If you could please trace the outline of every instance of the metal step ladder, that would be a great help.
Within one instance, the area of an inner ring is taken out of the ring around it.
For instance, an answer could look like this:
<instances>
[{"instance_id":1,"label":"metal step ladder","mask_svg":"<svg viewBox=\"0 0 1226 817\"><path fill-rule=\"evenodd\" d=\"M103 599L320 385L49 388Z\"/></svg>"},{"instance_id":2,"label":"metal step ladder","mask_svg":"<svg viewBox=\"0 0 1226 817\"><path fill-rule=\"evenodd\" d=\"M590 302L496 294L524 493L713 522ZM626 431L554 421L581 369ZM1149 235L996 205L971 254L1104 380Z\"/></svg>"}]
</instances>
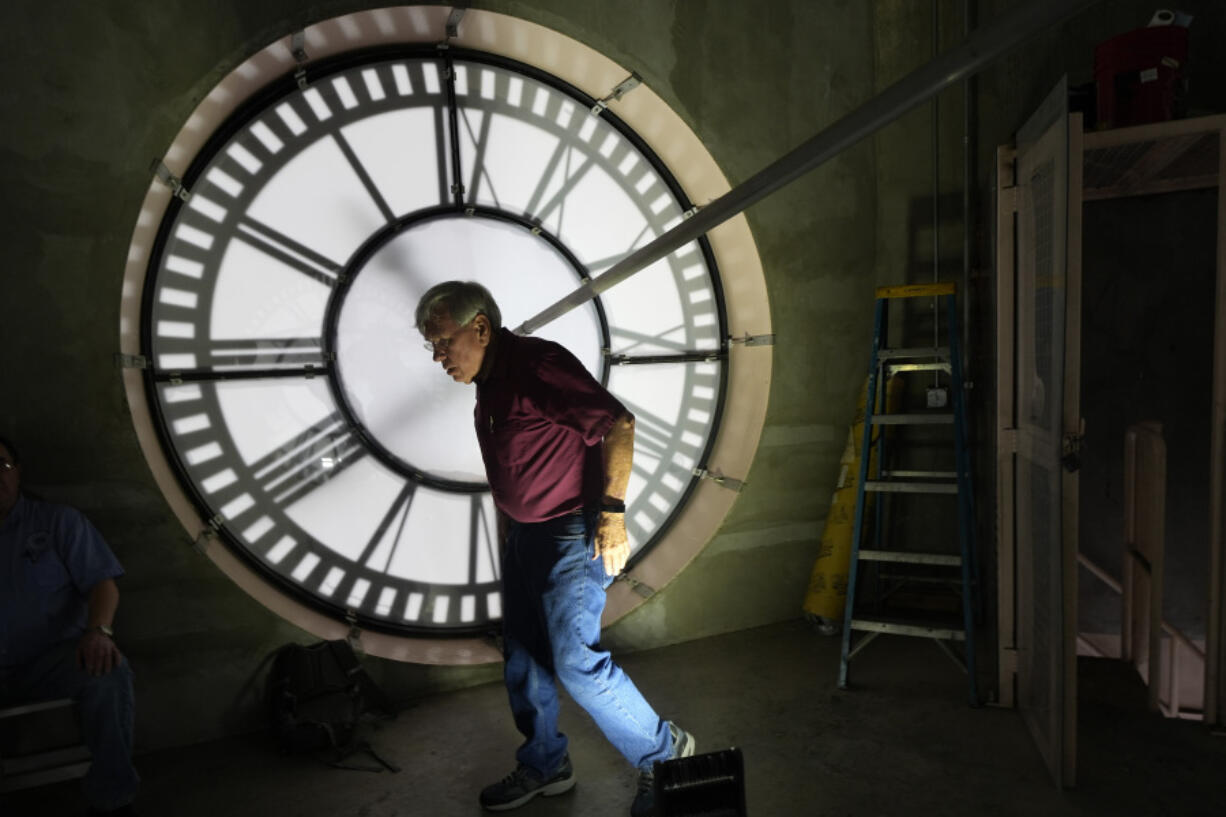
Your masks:
<instances>
[{"instance_id":1,"label":"metal step ladder","mask_svg":"<svg viewBox=\"0 0 1226 817\"><path fill-rule=\"evenodd\" d=\"M848 688L850 661L881 634L930 638L967 673L971 706L980 705L976 685L974 622L978 611L978 583L974 536L974 510L954 283L877 288L872 352L870 361L858 487L855 508L838 687ZM867 492L882 494L955 495L957 504L958 552L923 553L882 546L886 497L881 495L875 505L874 547L862 548ZM889 301L933 296L946 302L948 346L890 348L886 345ZM950 430L948 443L953 449L955 471L889 469L886 454L887 428L897 426L947 426ZM903 571L884 574L891 585L890 595L905 587L952 586L958 591L960 610L893 609L884 605L870 612L856 602L860 563L873 563L877 570ZM920 412L884 413L884 379L900 372L941 372L948 376L948 405ZM868 480L871 446L877 445L878 478Z\"/></svg>"}]
</instances>

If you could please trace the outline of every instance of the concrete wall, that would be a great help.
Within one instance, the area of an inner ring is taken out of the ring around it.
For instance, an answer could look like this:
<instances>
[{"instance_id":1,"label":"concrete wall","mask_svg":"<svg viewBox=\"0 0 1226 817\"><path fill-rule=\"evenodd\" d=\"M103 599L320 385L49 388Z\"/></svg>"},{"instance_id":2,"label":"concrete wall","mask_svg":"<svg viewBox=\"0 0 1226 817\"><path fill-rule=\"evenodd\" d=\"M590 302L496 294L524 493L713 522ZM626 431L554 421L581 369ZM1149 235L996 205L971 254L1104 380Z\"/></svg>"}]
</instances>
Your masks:
<instances>
[{"instance_id":1,"label":"concrete wall","mask_svg":"<svg viewBox=\"0 0 1226 817\"><path fill-rule=\"evenodd\" d=\"M7 88L0 96L0 178L4 190L0 231L8 255L3 273L0 426L24 447L26 483L47 497L79 506L97 523L127 568L116 630L137 671L138 745L144 749L192 742L259 726L257 666L277 644L307 636L268 613L195 552L153 482L136 442L113 357L117 344L121 279L129 237L149 178L149 161L161 154L199 99L232 67L267 43L307 23L370 5L357 2L89 2L54 3L15 0L0 9L0 64ZM608 633L618 648L645 648L796 616L832 485L868 337L865 305L873 273L874 153L866 143L756 208L748 214L767 270L778 342L768 425L746 490L715 541L672 586ZM697 130L734 185L873 94L872 7L847 2L597 2L492 0L473 4L558 28L636 71ZM500 667L436 668L374 661L375 672L399 699L498 678Z\"/></svg>"}]
</instances>

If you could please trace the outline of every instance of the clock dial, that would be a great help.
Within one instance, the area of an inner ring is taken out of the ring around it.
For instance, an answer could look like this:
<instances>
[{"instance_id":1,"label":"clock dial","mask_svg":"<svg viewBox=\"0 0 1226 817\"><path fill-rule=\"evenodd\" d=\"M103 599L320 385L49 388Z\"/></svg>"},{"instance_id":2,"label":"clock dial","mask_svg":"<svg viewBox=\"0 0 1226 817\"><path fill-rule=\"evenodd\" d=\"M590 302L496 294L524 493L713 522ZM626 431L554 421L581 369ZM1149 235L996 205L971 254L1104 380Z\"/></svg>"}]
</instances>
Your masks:
<instances>
[{"instance_id":1,"label":"clock dial","mask_svg":"<svg viewBox=\"0 0 1226 817\"><path fill-rule=\"evenodd\" d=\"M641 139L608 112L592 113L593 100L534 68L479 52L399 47L312 66L305 89L288 77L272 84L217 132L184 177L191 196L168 207L149 267L142 318L149 396L163 442L187 491L223 541L286 591L336 617L392 632L452 634L485 630L500 617L495 515L472 428L473 389L452 383L424 349L412 319L418 297L439 280L480 280L499 300L505 326L515 326L680 222L692 205ZM626 516L634 559L650 551L690 493L719 423L727 367L727 332L718 274L706 240L692 243L539 331L564 345L637 416L637 434Z\"/></svg>"}]
</instances>

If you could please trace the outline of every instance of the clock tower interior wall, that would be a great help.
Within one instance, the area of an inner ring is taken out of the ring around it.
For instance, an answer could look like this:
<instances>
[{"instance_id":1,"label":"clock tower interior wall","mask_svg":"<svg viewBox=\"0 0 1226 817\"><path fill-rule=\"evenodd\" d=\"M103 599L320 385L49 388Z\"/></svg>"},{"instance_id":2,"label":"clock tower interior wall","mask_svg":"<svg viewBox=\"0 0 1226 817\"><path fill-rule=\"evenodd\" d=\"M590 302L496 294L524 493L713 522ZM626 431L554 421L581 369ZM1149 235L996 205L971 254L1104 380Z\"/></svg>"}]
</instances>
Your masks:
<instances>
[{"instance_id":1,"label":"clock tower interior wall","mask_svg":"<svg viewBox=\"0 0 1226 817\"><path fill-rule=\"evenodd\" d=\"M162 154L200 99L230 70L267 43L309 23L371 6L360 2L140 2L58 4L13 0L2 8L0 175L4 183L0 232L8 258L3 275L0 428L23 446L27 487L87 512L126 567L116 637L136 669L138 750L187 744L262 727L256 668L280 643L312 637L270 613L197 552L159 490L138 445L114 355L118 348L119 307L127 244L150 180L149 162ZM674 581L607 631L607 643L620 650L643 649L797 617L829 503L869 348L873 286L908 280L907 226L927 188L929 122L922 108L750 209L747 214L765 271L776 341L768 415L756 458L745 487L714 539ZM929 55L928 22L907 2L686 0L679 1L478 0L472 6L522 17L573 37L639 74L694 129L734 186L867 100ZM370 659L373 671L398 700L497 680L500 666L425 666ZM942 192L959 194L960 113L952 102L942 109ZM949 10L946 43L955 41L959 17ZM951 232L945 246L960 247L960 234Z\"/></svg>"}]
</instances>

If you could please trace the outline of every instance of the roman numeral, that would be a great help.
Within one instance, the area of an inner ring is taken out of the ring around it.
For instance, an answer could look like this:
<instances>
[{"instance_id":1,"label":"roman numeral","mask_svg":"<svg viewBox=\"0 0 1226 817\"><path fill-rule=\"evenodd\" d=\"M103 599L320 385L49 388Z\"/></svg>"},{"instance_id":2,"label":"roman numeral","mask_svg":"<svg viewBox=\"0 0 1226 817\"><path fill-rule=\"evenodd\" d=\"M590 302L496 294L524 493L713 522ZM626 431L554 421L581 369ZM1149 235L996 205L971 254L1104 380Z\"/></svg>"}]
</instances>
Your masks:
<instances>
[{"instance_id":1,"label":"roman numeral","mask_svg":"<svg viewBox=\"0 0 1226 817\"><path fill-rule=\"evenodd\" d=\"M209 362L216 370L255 369L271 367L323 365L322 340L317 337L294 338L218 340L211 341L208 353Z\"/></svg>"},{"instance_id":2,"label":"roman numeral","mask_svg":"<svg viewBox=\"0 0 1226 817\"><path fill-rule=\"evenodd\" d=\"M486 513L483 494L473 494L470 498L470 513L469 528L470 534L468 583L475 586L479 581L477 573L483 543L485 548L485 557L489 559L495 580L498 578L500 565L499 552L501 545L497 540L497 520Z\"/></svg>"},{"instance_id":3,"label":"roman numeral","mask_svg":"<svg viewBox=\"0 0 1226 817\"><path fill-rule=\"evenodd\" d=\"M388 571L394 560L397 551L403 540L403 535L410 507L417 489L417 483L408 481L389 507L361 554L356 560L357 564L366 566L384 573ZM368 564L387 535L393 528L395 532L386 558L381 567Z\"/></svg>"},{"instance_id":4,"label":"roman numeral","mask_svg":"<svg viewBox=\"0 0 1226 817\"><path fill-rule=\"evenodd\" d=\"M571 162L577 155L572 146L564 142L560 142L551 156L546 169L532 195L526 208L526 214L542 223L548 220L557 210L557 220L553 231L559 236L562 232L565 200L594 164L585 156L578 154L579 166L571 168ZM542 202L544 196L558 172L562 173L563 181L559 188L549 199Z\"/></svg>"},{"instance_id":5,"label":"roman numeral","mask_svg":"<svg viewBox=\"0 0 1226 817\"><path fill-rule=\"evenodd\" d=\"M329 287L335 286L341 268L329 259L271 227L247 215L239 221L236 237L268 256Z\"/></svg>"},{"instance_id":6,"label":"roman numeral","mask_svg":"<svg viewBox=\"0 0 1226 817\"><path fill-rule=\"evenodd\" d=\"M338 130L333 135L335 140L346 159L387 222L395 221L395 215L350 144L344 136L342 131Z\"/></svg>"},{"instance_id":7,"label":"roman numeral","mask_svg":"<svg viewBox=\"0 0 1226 817\"><path fill-rule=\"evenodd\" d=\"M265 493L279 506L288 507L365 456L367 451L338 412L335 412L299 434L283 446L250 465L251 473Z\"/></svg>"}]
</instances>

